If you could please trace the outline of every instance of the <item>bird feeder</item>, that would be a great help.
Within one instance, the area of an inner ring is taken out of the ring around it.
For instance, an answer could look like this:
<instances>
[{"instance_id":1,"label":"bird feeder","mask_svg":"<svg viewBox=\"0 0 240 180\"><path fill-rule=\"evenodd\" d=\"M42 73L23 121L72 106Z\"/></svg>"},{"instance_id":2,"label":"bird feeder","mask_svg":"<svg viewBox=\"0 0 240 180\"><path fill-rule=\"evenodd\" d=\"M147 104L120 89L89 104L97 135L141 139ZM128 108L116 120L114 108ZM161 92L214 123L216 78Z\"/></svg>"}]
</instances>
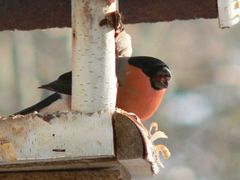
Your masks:
<instances>
[{"instance_id":1,"label":"bird feeder","mask_svg":"<svg viewBox=\"0 0 240 180\"><path fill-rule=\"evenodd\" d=\"M32 114L25 116L17 116L6 118L0 118L0 179L5 177L12 178L27 178L31 179L36 177L40 179L47 178L78 178L87 179L91 178L106 179L130 179L134 177L151 176L153 172L159 172L158 164L153 158L156 148L160 149L163 155L168 156L168 151L164 145L153 146L153 142L159 137L166 138L165 134L159 131L156 124L152 125L149 132L134 116L120 110L114 112L116 95L115 60L115 51L114 28L108 25L98 26L109 12L117 11L117 0L55 0L49 1L45 0L19 1L8 1L0 0L0 30L29 30L56 27L72 27L73 46L72 53L73 87L72 112L58 112L51 115L41 116L37 114ZM229 13L239 8L238 1L209 0L205 1L194 0L170 1L161 0L157 1L139 0L119 0L119 6L120 10L125 18L124 23L169 21L177 19L216 18L219 16L221 27L229 27L238 22L238 13L233 14ZM153 134L148 133L155 129ZM231 23L225 23L230 19Z\"/></svg>"}]
</instances>

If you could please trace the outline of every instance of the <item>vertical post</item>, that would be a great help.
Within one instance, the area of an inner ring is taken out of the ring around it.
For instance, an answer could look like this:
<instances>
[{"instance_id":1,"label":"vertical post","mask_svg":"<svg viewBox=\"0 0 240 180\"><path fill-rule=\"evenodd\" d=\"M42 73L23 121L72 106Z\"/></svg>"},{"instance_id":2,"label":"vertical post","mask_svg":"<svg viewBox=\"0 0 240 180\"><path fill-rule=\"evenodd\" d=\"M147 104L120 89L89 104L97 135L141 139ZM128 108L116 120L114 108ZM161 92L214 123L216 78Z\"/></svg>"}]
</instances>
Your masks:
<instances>
[{"instance_id":1,"label":"vertical post","mask_svg":"<svg viewBox=\"0 0 240 180\"><path fill-rule=\"evenodd\" d=\"M72 0L72 66L72 109L86 113L105 111L113 112L115 108L117 86L116 86L115 63L115 48L114 31L112 27L108 26L99 26L100 21L105 18L105 14L116 10L116 1L98 0Z\"/></svg>"}]
</instances>

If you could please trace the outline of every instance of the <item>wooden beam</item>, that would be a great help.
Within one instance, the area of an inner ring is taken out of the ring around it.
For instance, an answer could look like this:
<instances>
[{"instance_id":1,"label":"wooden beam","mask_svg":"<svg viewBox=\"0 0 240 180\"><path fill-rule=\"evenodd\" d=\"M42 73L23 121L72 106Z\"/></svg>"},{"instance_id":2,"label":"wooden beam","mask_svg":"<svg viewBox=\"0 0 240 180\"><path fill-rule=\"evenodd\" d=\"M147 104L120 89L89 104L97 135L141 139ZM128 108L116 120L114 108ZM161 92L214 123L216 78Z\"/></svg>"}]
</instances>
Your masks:
<instances>
[{"instance_id":1,"label":"wooden beam","mask_svg":"<svg viewBox=\"0 0 240 180\"><path fill-rule=\"evenodd\" d=\"M95 156L95 160L93 157L92 159L84 158L80 159L80 158L67 158L50 159L46 160L30 161L19 161L8 163L10 162L4 162L0 163L0 174L4 172L17 172L38 171L49 171L54 170L58 171L62 170L85 169L91 170L89 169L95 169L100 168L105 169L118 166L118 162L117 162L116 158L96 158Z\"/></svg>"},{"instance_id":2,"label":"wooden beam","mask_svg":"<svg viewBox=\"0 0 240 180\"><path fill-rule=\"evenodd\" d=\"M57 27L71 27L71 0L20 0L0 0L0 30L15 30L13 29L26 30L41 29ZM187 20L187 19L206 18L218 18L217 0L170 0L120 0L119 3L119 7L123 15L125 24L134 23L147 22L170 21L178 19L182 19Z\"/></svg>"},{"instance_id":3,"label":"wooden beam","mask_svg":"<svg viewBox=\"0 0 240 180\"><path fill-rule=\"evenodd\" d=\"M57 179L69 177L73 178L78 176L84 179L100 179L96 177L104 177L101 179L130 179L130 175L136 178L144 176L152 176L151 164L145 160L145 142L135 123L126 116L116 112L113 117L114 140L115 144L115 157L92 156L92 157L73 154L63 157L66 152L62 152L62 158L46 159L37 158L34 160L28 160L28 159L10 162L6 161L0 161L0 179L13 179L17 177L21 179L43 179L47 177L51 179ZM17 136L22 136L20 130L24 132L19 123L21 123L21 118L16 118L14 123L11 119L7 120L0 120L0 121L11 121L12 126L11 126L15 133L18 132ZM2 135L2 143L8 141L12 144L12 148L16 150L16 153L18 147L11 141L10 132L7 136L1 129ZM53 121L59 121L45 115L42 120L47 121L48 124L54 125ZM34 131L36 134L36 129L29 129L29 131ZM79 131L82 131L83 127L79 127ZM36 144L32 144L32 150ZM14 124L18 122L18 127ZM40 128L39 127L36 123L36 128ZM65 133L63 129L61 133ZM40 148L38 152L42 152ZM2 152L0 152L0 156L2 156ZM8 128L5 128L8 133Z\"/></svg>"},{"instance_id":4,"label":"wooden beam","mask_svg":"<svg viewBox=\"0 0 240 180\"><path fill-rule=\"evenodd\" d=\"M68 171L55 171L35 172L22 172L20 173L16 172L4 173L0 174L0 179L8 180L12 180L16 179L21 180L42 180L46 179L57 180L64 179L73 180L75 179L84 180L127 180L127 179L122 177L121 172L120 170L116 169L99 169L92 171L93 170L88 171L86 170L80 171L76 170Z\"/></svg>"},{"instance_id":5,"label":"wooden beam","mask_svg":"<svg viewBox=\"0 0 240 180\"><path fill-rule=\"evenodd\" d=\"M145 157L145 152L143 139L138 129L134 123L127 117L121 114L117 113L115 113L113 117L114 136L115 138L114 139L115 153L118 159L124 160L129 159L134 159L141 158Z\"/></svg>"},{"instance_id":6,"label":"wooden beam","mask_svg":"<svg viewBox=\"0 0 240 180\"><path fill-rule=\"evenodd\" d=\"M72 113L59 112L51 115L40 116L33 114L28 115L24 117L6 118L0 119L0 142L1 148L5 144L11 144L12 150L8 148L4 151L0 149L0 171L8 169L11 170L16 170L15 167L25 170L30 167L33 168L36 166L36 160L40 162L34 170L37 170L39 165L48 167L50 163L56 168L62 165L56 159L60 160L63 158L67 159L72 158L80 159L79 158L87 159L81 163L86 166L90 163L97 163L93 158L96 158L95 149L105 152L108 148L105 146L111 146L112 143L106 144L113 139L106 139L108 132L103 133L109 123L103 123L105 118L99 120L98 124L92 121L90 117L84 122L85 117L81 114L72 112ZM145 158L145 144L141 134L135 124L126 116L116 112L113 116L114 146L116 159L122 160ZM108 157L111 161L114 157L108 154L99 154L101 162L106 160L101 160L101 157ZM3 158L12 154L15 152L15 159ZM97 136L93 136L94 131L97 131ZM82 117L80 124L77 118ZM86 141L92 141L91 145ZM72 165L75 161L68 163ZM96 113L91 116L98 116ZM95 143L91 140L95 139ZM59 151L52 151L57 150L57 147ZM51 160L54 162L49 162Z\"/></svg>"},{"instance_id":7,"label":"wooden beam","mask_svg":"<svg viewBox=\"0 0 240 180\"><path fill-rule=\"evenodd\" d=\"M112 121L109 117L110 113L96 113L89 115L84 115L83 113L71 112L61 112L49 115L41 116L37 114L32 114L21 117L17 116L3 119L0 119L0 161L29 160L36 160L47 159L79 157L99 156L110 157L114 156Z\"/></svg>"},{"instance_id":8,"label":"wooden beam","mask_svg":"<svg viewBox=\"0 0 240 180\"><path fill-rule=\"evenodd\" d=\"M120 9L123 10L123 17L125 17L125 23L129 23L154 22L162 21L183 20L201 18L215 18L218 16L217 11L217 4L216 0L160 0L120 0Z\"/></svg>"}]
</instances>

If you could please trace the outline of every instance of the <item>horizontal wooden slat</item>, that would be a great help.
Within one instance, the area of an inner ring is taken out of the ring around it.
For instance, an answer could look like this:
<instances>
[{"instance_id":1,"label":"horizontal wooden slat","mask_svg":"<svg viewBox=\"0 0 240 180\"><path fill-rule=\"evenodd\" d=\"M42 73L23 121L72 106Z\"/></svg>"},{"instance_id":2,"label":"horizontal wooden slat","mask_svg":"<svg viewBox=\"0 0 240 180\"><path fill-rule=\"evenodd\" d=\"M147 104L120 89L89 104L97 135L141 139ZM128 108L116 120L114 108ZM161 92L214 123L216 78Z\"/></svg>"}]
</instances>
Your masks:
<instances>
[{"instance_id":1,"label":"horizontal wooden slat","mask_svg":"<svg viewBox=\"0 0 240 180\"><path fill-rule=\"evenodd\" d=\"M0 30L12 30L17 29L24 30L41 29L57 27L71 27L71 9L70 0L0 0ZM217 5L217 0L166 0L120 0L119 6L124 18L124 24L147 22L170 21L177 19L181 19L210 18L215 18L218 16Z\"/></svg>"},{"instance_id":2,"label":"horizontal wooden slat","mask_svg":"<svg viewBox=\"0 0 240 180\"><path fill-rule=\"evenodd\" d=\"M11 172L1 173L0 175L0 179L3 180L16 180L14 179L23 180L47 180L45 179L54 180L64 180L62 179L72 180L117 180L115 179L122 180L127 180L131 178L129 178L125 177L120 168L112 168L108 169L104 169L86 170L78 171L80 170L65 171L67 170L59 171L44 171L46 172L41 171L33 172L35 171L29 172Z\"/></svg>"},{"instance_id":3,"label":"horizontal wooden slat","mask_svg":"<svg viewBox=\"0 0 240 180\"><path fill-rule=\"evenodd\" d=\"M65 158L51 159L47 160L29 161L21 161L6 163L0 164L0 174L3 172L11 172L32 171L44 171L49 170L47 171L54 170L65 170L82 169L82 170L86 169L90 170L91 169L102 168L106 168L117 167L118 163L116 159L115 158L111 158L91 157L92 158L88 159L85 157L84 159L72 158L73 159Z\"/></svg>"}]
</instances>

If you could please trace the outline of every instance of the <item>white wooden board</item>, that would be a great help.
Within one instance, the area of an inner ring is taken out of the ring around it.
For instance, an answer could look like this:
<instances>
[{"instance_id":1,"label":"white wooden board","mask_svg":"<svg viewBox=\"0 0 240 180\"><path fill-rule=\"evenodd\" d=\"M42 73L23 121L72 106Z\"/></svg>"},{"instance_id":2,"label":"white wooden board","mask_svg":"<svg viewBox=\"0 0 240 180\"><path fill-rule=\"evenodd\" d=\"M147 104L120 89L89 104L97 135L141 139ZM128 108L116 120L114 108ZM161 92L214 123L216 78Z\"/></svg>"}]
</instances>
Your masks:
<instances>
[{"instance_id":1,"label":"white wooden board","mask_svg":"<svg viewBox=\"0 0 240 180\"><path fill-rule=\"evenodd\" d=\"M85 115L78 113L70 112L68 113L61 113L60 117L55 117L48 121L44 120L36 115L19 118L4 120L0 120L0 133L2 150L0 150L0 162L12 160L7 157L16 155L16 160L30 160L45 159L81 157L98 156L104 156L108 157L114 155L113 139L112 120L110 113L95 113L91 115ZM4 143L11 145L10 149L4 149Z\"/></svg>"}]
</instances>

